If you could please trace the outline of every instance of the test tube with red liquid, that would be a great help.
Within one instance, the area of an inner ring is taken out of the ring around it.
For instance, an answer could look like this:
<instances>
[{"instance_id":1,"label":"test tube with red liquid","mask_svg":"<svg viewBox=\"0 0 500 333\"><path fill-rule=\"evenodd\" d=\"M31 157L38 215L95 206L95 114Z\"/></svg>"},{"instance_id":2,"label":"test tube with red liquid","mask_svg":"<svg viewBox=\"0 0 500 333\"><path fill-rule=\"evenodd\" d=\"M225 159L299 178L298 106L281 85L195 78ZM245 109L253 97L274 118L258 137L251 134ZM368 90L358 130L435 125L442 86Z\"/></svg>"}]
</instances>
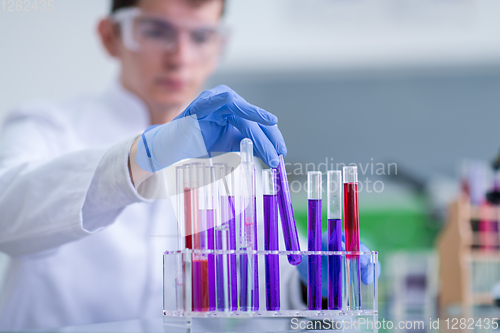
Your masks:
<instances>
[{"instance_id":1,"label":"test tube with red liquid","mask_svg":"<svg viewBox=\"0 0 500 333\"><path fill-rule=\"evenodd\" d=\"M201 251L207 249L208 242L206 228L207 219L205 190L203 187L205 168L203 164L198 163L194 163L190 165L191 173L190 179L191 183L191 210L192 232L193 260L192 278L193 280L193 311L209 311L208 259L207 255Z\"/></svg>"},{"instance_id":2,"label":"test tube with red liquid","mask_svg":"<svg viewBox=\"0 0 500 333\"><path fill-rule=\"evenodd\" d=\"M359 227L358 189L358 175L356 166L343 166L344 190L344 217L345 243L346 251L360 252ZM346 254L346 261L347 295L347 308L350 310L360 310L361 306L360 279L360 259L358 254Z\"/></svg>"}]
</instances>

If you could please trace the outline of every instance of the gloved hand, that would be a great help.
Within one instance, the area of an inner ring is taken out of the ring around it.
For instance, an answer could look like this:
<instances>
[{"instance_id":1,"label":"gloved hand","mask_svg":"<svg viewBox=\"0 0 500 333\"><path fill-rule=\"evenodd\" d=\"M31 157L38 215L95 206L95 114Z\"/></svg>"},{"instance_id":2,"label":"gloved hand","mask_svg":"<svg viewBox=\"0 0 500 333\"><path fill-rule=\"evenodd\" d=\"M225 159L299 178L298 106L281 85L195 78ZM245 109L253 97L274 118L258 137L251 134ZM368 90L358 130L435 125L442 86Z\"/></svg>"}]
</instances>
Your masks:
<instances>
[{"instance_id":1,"label":"gloved hand","mask_svg":"<svg viewBox=\"0 0 500 333\"><path fill-rule=\"evenodd\" d=\"M150 171L157 171L186 158L208 157L211 152L224 152L239 151L239 145L241 140L246 137L251 139L254 145L255 155L260 158L270 167L278 167L278 154L286 155L287 151L283 137L277 126L278 118L272 114L260 108L249 103L228 87L222 85L202 93L177 117L171 122L146 130L137 145L136 161L143 170Z\"/></svg>"},{"instance_id":2,"label":"gloved hand","mask_svg":"<svg viewBox=\"0 0 500 333\"><path fill-rule=\"evenodd\" d=\"M361 279L362 283L367 284L367 285L373 283L373 265L369 265L369 256L365 255L360 256L360 267ZM328 294L328 270L327 268L328 256L322 256L322 296L327 298ZM307 277L308 265L307 256L303 256L303 258L300 264L296 266L299 272L300 279L304 285L307 285ZM322 251L328 251L328 234L326 231L322 233ZM360 252L369 252L370 250L362 243L360 243ZM342 232L342 250L345 250L344 234ZM380 275L380 263L379 266L378 273L377 277L381 276Z\"/></svg>"}]
</instances>

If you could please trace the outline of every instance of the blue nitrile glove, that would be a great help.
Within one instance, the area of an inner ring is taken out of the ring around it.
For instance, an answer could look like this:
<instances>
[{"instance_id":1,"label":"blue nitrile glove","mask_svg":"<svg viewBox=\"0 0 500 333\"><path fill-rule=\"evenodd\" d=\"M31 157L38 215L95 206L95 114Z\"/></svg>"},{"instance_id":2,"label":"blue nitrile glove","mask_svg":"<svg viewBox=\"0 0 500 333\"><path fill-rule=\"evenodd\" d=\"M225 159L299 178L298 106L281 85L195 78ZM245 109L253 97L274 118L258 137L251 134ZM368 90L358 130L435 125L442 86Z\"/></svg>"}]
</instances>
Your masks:
<instances>
[{"instance_id":1,"label":"blue nitrile glove","mask_svg":"<svg viewBox=\"0 0 500 333\"><path fill-rule=\"evenodd\" d=\"M360 256L360 265L361 281L365 284L369 284L373 283L373 265L369 265L369 256L365 255ZM322 256L322 296L327 298L328 294L328 270L327 268L328 256ZM304 285L307 285L307 270L308 272L307 256L303 256L303 258L300 264L296 266L299 272L300 279ZM328 251L327 244L328 246L328 234L326 231L322 233L322 251ZM362 243L360 243L360 252L370 252L370 250ZM344 233L342 233L342 250L345 250ZM378 276L380 276L380 265L379 263Z\"/></svg>"},{"instance_id":2,"label":"blue nitrile glove","mask_svg":"<svg viewBox=\"0 0 500 333\"><path fill-rule=\"evenodd\" d=\"M278 167L278 154L286 155L287 151L283 137L277 126L278 118L272 114L260 108L249 103L228 87L221 85L200 94L182 113L169 123L150 128L143 133L142 138L138 141L136 161L143 170L150 171L157 171L186 158L206 157L213 152L224 152L239 151L239 145L241 140L246 137L251 139L254 145L255 155L260 158L270 167Z\"/></svg>"}]
</instances>

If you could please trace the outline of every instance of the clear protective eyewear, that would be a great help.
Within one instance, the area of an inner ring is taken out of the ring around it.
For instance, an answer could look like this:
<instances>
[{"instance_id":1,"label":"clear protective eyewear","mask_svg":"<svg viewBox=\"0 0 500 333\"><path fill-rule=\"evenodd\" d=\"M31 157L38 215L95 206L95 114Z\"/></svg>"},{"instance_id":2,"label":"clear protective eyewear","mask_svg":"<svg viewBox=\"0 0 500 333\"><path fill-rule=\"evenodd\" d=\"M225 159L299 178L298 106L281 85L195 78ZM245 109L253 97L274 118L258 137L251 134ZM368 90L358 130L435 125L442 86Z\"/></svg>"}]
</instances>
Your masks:
<instances>
[{"instance_id":1,"label":"clear protective eyewear","mask_svg":"<svg viewBox=\"0 0 500 333\"><path fill-rule=\"evenodd\" d=\"M123 42L126 48L132 51L139 52L147 51L173 52L177 51L181 40L186 40L194 52L201 58L208 58L216 55L224 43L226 38L226 30L222 27L218 25L205 25L194 22L187 22L179 19L169 18L161 15L144 12L137 8L133 7L118 10L111 18L121 26L122 36Z\"/></svg>"}]
</instances>

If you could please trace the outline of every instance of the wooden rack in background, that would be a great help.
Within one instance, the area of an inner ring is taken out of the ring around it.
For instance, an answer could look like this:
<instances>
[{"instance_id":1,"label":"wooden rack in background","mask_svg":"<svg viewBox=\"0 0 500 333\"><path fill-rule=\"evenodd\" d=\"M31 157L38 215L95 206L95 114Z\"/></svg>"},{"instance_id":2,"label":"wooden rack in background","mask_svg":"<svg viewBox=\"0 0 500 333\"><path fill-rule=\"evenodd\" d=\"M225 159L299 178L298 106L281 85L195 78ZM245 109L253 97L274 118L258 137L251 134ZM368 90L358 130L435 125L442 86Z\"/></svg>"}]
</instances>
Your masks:
<instances>
[{"instance_id":1,"label":"wooden rack in background","mask_svg":"<svg viewBox=\"0 0 500 333\"><path fill-rule=\"evenodd\" d=\"M447 222L438 239L437 244L439 255L439 282L440 286L439 305L440 317L451 317L471 315L473 306L480 305L490 305L494 303L491 292L494 284L500 281L500 251L499 247L500 241L499 234L500 206L485 205L480 207L472 206L467 198L460 198L449 206ZM489 231L476 231L473 227L477 220L483 223L491 223Z\"/></svg>"}]
</instances>

